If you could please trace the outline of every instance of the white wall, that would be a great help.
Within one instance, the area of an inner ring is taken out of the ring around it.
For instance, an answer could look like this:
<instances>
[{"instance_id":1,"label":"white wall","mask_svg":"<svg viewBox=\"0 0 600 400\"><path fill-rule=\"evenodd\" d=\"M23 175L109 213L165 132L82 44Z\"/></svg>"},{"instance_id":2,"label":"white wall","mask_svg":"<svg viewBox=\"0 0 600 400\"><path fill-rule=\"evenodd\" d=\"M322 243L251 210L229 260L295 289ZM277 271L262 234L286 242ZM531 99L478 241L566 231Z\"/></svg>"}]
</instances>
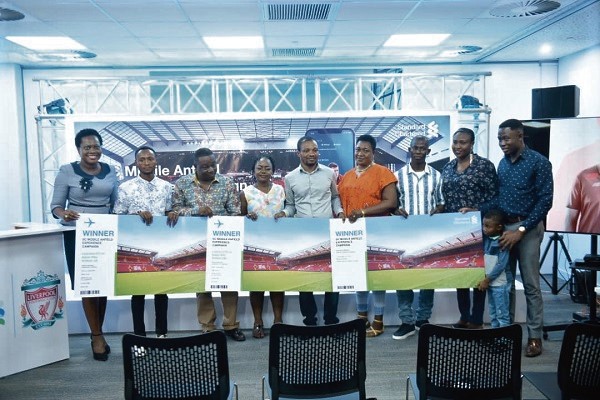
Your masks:
<instances>
[{"instance_id":1,"label":"white wall","mask_svg":"<svg viewBox=\"0 0 600 400\"><path fill-rule=\"evenodd\" d=\"M558 78L558 85L577 85L580 89L580 112L579 117L593 117L600 116L600 45L561 59L559 63Z\"/></svg>"},{"instance_id":2,"label":"white wall","mask_svg":"<svg viewBox=\"0 0 600 400\"><path fill-rule=\"evenodd\" d=\"M0 190L0 230L9 228L12 222L29 220L28 193L28 177L27 173L28 163L25 139L26 141L24 122L22 76L20 66L12 64L0 64L0 150L0 179L2 190ZM33 164L38 163L34 159Z\"/></svg>"}]
</instances>

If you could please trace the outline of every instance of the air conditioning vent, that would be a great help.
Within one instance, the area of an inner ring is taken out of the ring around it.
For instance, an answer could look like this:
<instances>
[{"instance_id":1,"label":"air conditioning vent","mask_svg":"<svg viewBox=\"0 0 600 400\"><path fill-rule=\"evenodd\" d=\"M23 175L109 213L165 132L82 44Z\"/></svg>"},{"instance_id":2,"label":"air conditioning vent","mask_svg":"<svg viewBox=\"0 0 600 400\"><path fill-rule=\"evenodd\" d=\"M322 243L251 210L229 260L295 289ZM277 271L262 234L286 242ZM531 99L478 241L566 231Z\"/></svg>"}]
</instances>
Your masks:
<instances>
[{"instance_id":1,"label":"air conditioning vent","mask_svg":"<svg viewBox=\"0 0 600 400\"><path fill-rule=\"evenodd\" d=\"M273 48L272 51L272 56L275 57L314 57L316 54L316 48Z\"/></svg>"},{"instance_id":2,"label":"air conditioning vent","mask_svg":"<svg viewBox=\"0 0 600 400\"><path fill-rule=\"evenodd\" d=\"M544 0L527 0L525 1L512 1L494 8L490 12L491 15L496 17L511 18L527 17L541 15L558 9L561 5L558 1Z\"/></svg>"},{"instance_id":3,"label":"air conditioning vent","mask_svg":"<svg viewBox=\"0 0 600 400\"><path fill-rule=\"evenodd\" d=\"M13 21L20 20L24 18L24 14L14 10L6 8L0 8L0 21Z\"/></svg>"},{"instance_id":4,"label":"air conditioning vent","mask_svg":"<svg viewBox=\"0 0 600 400\"><path fill-rule=\"evenodd\" d=\"M287 4L265 4L265 19L269 21L318 21L327 20L332 10L332 4L328 3L291 3Z\"/></svg>"},{"instance_id":5,"label":"air conditioning vent","mask_svg":"<svg viewBox=\"0 0 600 400\"><path fill-rule=\"evenodd\" d=\"M482 47L471 45L466 45L464 46L459 46L457 50L457 54L461 54L460 55L464 54L468 54L477 52L483 49L482 48Z\"/></svg>"},{"instance_id":6,"label":"air conditioning vent","mask_svg":"<svg viewBox=\"0 0 600 400\"><path fill-rule=\"evenodd\" d=\"M98 56L94 53L86 51L72 50L73 51L57 52L52 52L38 53L37 55L40 59L48 61L70 61L86 59L92 59Z\"/></svg>"}]
</instances>

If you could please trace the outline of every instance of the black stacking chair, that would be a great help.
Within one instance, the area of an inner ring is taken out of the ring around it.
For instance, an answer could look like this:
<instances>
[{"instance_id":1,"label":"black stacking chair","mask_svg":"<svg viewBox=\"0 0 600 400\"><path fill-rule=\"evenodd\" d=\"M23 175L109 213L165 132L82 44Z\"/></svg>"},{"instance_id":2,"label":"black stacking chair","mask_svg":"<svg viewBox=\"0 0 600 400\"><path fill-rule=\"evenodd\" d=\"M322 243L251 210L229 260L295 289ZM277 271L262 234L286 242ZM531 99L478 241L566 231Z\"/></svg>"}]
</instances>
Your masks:
<instances>
[{"instance_id":1,"label":"black stacking chair","mask_svg":"<svg viewBox=\"0 0 600 400\"><path fill-rule=\"evenodd\" d=\"M325 326L298 326L282 324L274 324L270 331L268 377L263 377L263 399L268 398L273 400L288 399L323 399L335 397L336 400L344 400L349 399L366 400L365 387L366 373L365 354L366 340L364 320L357 319L349 322Z\"/></svg>"},{"instance_id":2,"label":"black stacking chair","mask_svg":"<svg viewBox=\"0 0 600 400\"><path fill-rule=\"evenodd\" d=\"M173 338L150 338L126 333L122 339L125 382L125 400L151 400L166 399L195 400L221 400L237 398L237 387L230 381L225 333L217 331L192 336Z\"/></svg>"},{"instance_id":3,"label":"black stacking chair","mask_svg":"<svg viewBox=\"0 0 600 400\"><path fill-rule=\"evenodd\" d=\"M415 399L425 400L430 398L447 399L520 399L522 386L521 369L522 330L518 324L499 328L480 330L457 329L429 324L424 324L419 331L417 358L417 372L407 378L406 399L408 399L409 388L412 388Z\"/></svg>"},{"instance_id":4,"label":"black stacking chair","mask_svg":"<svg viewBox=\"0 0 600 400\"><path fill-rule=\"evenodd\" d=\"M575 323L568 326L565 331L560 353L557 372L532 372L524 373L525 378L529 380L547 399L567 399L594 400L600 398L600 325L584 323Z\"/></svg>"}]
</instances>

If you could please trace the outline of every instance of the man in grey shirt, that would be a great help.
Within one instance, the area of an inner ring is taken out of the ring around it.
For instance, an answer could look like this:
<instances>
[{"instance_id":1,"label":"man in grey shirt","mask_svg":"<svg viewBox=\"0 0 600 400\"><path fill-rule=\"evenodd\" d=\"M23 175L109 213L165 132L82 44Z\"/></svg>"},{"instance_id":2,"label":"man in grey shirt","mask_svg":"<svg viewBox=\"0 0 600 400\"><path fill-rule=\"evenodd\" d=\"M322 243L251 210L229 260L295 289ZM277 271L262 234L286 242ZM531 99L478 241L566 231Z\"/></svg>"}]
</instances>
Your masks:
<instances>
[{"instance_id":1,"label":"man in grey shirt","mask_svg":"<svg viewBox=\"0 0 600 400\"><path fill-rule=\"evenodd\" d=\"M284 210L276 214L274 218L287 217L312 218L345 218L336 185L336 178L332 169L318 163L319 152L317 143L314 139L306 136L299 139L297 143L298 154L300 161L300 166L289 173L285 178L285 206ZM304 325L317 325L317 308L313 292L300 292L299 297L300 307L304 320ZM337 312L339 293L335 292L326 292L324 302L324 324L338 324Z\"/></svg>"}]
</instances>

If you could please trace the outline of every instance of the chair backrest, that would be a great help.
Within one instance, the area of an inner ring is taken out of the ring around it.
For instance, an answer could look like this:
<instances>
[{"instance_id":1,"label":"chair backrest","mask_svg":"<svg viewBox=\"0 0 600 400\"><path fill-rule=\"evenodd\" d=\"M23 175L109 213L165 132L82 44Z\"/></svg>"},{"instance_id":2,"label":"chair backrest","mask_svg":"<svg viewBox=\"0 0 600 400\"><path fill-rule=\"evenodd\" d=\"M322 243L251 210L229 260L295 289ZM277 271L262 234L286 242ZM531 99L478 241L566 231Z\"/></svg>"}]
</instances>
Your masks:
<instances>
[{"instance_id":1,"label":"chair backrest","mask_svg":"<svg viewBox=\"0 0 600 400\"><path fill-rule=\"evenodd\" d=\"M585 323L576 323L570 325L566 328L561 349L557 374L558 384L563 394L563 398L590 399L598 399L600 396L600 325L589 324Z\"/></svg>"},{"instance_id":2,"label":"chair backrest","mask_svg":"<svg viewBox=\"0 0 600 400\"><path fill-rule=\"evenodd\" d=\"M324 326L298 326L282 324L274 324L270 331L268 383L271 389L271 399L277 400L282 396L287 398L301 397L319 398L358 392L358 399L365 400L366 363L365 358L366 339L364 320L357 319L349 322Z\"/></svg>"},{"instance_id":3,"label":"chair backrest","mask_svg":"<svg viewBox=\"0 0 600 400\"><path fill-rule=\"evenodd\" d=\"M223 332L215 331L208 333L184 337L172 338L150 338L129 334L125 334L122 341L125 379L125 398L134 400L143 399L207 399L222 400L227 399L230 391L229 373L226 338Z\"/></svg>"},{"instance_id":4,"label":"chair backrest","mask_svg":"<svg viewBox=\"0 0 600 400\"><path fill-rule=\"evenodd\" d=\"M521 368L522 330L518 324L494 329L474 330L448 328L431 324L422 325L419 332L416 379L421 400L431 397L454 399L485 399L510 398L519 399L521 395Z\"/></svg>"}]
</instances>

